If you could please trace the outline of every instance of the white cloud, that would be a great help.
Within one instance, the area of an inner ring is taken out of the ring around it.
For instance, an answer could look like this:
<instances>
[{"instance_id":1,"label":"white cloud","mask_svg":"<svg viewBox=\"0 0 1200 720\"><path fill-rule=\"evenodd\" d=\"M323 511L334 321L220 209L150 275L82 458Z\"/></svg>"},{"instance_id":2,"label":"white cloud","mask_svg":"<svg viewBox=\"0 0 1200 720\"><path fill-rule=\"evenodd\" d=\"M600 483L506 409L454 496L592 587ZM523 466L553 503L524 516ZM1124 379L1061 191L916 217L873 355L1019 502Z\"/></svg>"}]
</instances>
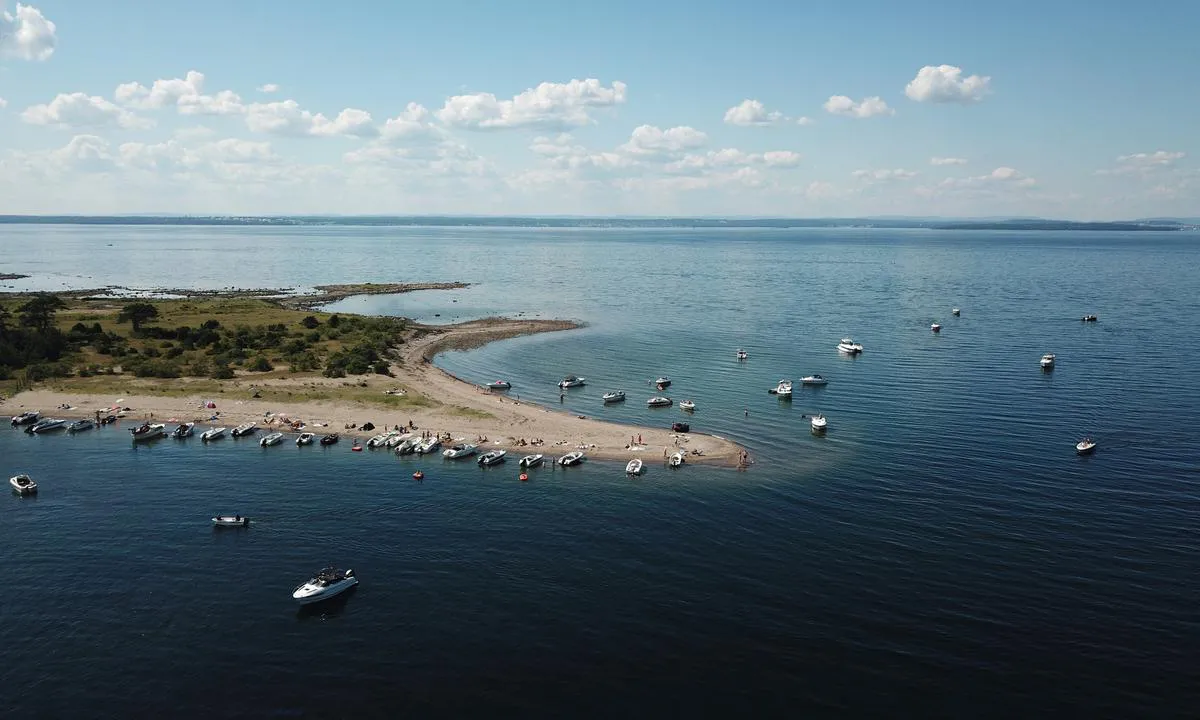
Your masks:
<instances>
[{"instance_id":1,"label":"white cloud","mask_svg":"<svg viewBox=\"0 0 1200 720\"><path fill-rule=\"evenodd\" d=\"M103 139L93 135L79 135L74 137L62 148L49 152L47 156L50 162L62 168L73 168L88 172L101 172L111 169L114 164L114 157L110 154L108 143Z\"/></svg>"},{"instance_id":2,"label":"white cloud","mask_svg":"<svg viewBox=\"0 0 1200 720\"><path fill-rule=\"evenodd\" d=\"M0 109L3 109L7 107L7 101L2 97L0 97Z\"/></svg>"},{"instance_id":3,"label":"white cloud","mask_svg":"<svg viewBox=\"0 0 1200 720\"><path fill-rule=\"evenodd\" d=\"M280 85L273 83L267 83L257 88L257 91L261 93L270 94L278 92L280 89Z\"/></svg>"},{"instance_id":4,"label":"white cloud","mask_svg":"<svg viewBox=\"0 0 1200 720\"><path fill-rule=\"evenodd\" d=\"M511 128L538 128L559 129L586 125L593 122L589 112L591 108L614 106L626 101L626 84L615 80L610 87L604 87L598 79L572 80L566 83L544 82L515 96L510 100L499 100L491 93L479 93L449 97L435 115L446 125L476 130Z\"/></svg>"},{"instance_id":5,"label":"white cloud","mask_svg":"<svg viewBox=\"0 0 1200 720\"><path fill-rule=\"evenodd\" d=\"M403 111L394 118L390 118L386 120L381 130L383 139L393 142L406 141L416 139L443 139L447 133L440 127L434 124L431 119L432 115L428 109L418 103L410 102Z\"/></svg>"},{"instance_id":6,"label":"white cloud","mask_svg":"<svg viewBox=\"0 0 1200 720\"><path fill-rule=\"evenodd\" d=\"M1125 165L1142 167L1161 166L1170 166L1187 155L1183 152L1174 152L1159 150L1152 153L1138 153L1119 156L1117 159L1118 163Z\"/></svg>"},{"instance_id":7,"label":"white cloud","mask_svg":"<svg viewBox=\"0 0 1200 720\"><path fill-rule=\"evenodd\" d=\"M760 101L753 99L746 99L736 106L729 108L724 115L724 122L731 125L744 126L767 125L780 123L786 119L782 113L775 111L768 112L765 107Z\"/></svg>"},{"instance_id":8,"label":"white cloud","mask_svg":"<svg viewBox=\"0 0 1200 720\"><path fill-rule=\"evenodd\" d=\"M706 134L689 126L679 126L663 130L655 126L643 125L632 130L630 141L621 146L621 150L634 155L669 155L704 146L708 139Z\"/></svg>"},{"instance_id":9,"label":"white cloud","mask_svg":"<svg viewBox=\"0 0 1200 720\"><path fill-rule=\"evenodd\" d=\"M906 96L915 101L941 103L971 103L980 101L989 91L991 77L975 75L963 77L961 68L949 65L927 66L920 69L914 79L908 83L905 89Z\"/></svg>"},{"instance_id":10,"label":"white cloud","mask_svg":"<svg viewBox=\"0 0 1200 720\"><path fill-rule=\"evenodd\" d=\"M859 118L866 118L878 115L894 115L894 111L878 95L865 98L860 102L856 102L849 97L841 95L833 95L822 105L826 111L832 114L848 116Z\"/></svg>"},{"instance_id":11,"label":"white cloud","mask_svg":"<svg viewBox=\"0 0 1200 720\"><path fill-rule=\"evenodd\" d=\"M97 96L89 96L84 93L78 92L67 94L60 94L48 104L31 106L22 113L22 119L28 124L54 126L67 128L100 127L114 125L129 129L147 128L153 126L153 122L139 117L133 113Z\"/></svg>"},{"instance_id":12,"label":"white cloud","mask_svg":"<svg viewBox=\"0 0 1200 720\"><path fill-rule=\"evenodd\" d=\"M39 9L17 2L14 14L4 9L0 11L0 57L12 57L29 61L45 61L53 54L56 44L56 25L44 17Z\"/></svg>"},{"instance_id":13,"label":"white cloud","mask_svg":"<svg viewBox=\"0 0 1200 720\"><path fill-rule=\"evenodd\" d=\"M902 169L883 169L871 170L864 169L851 172L853 177L871 182L904 181L911 179L918 174L914 171L910 171Z\"/></svg>"},{"instance_id":14,"label":"white cloud","mask_svg":"<svg viewBox=\"0 0 1200 720\"><path fill-rule=\"evenodd\" d=\"M940 187L949 189L958 188L1001 187L1017 187L1024 188L1036 185L1036 180L1010 167L1002 166L995 169L990 173L984 175L962 178L947 178L940 183Z\"/></svg>"},{"instance_id":15,"label":"white cloud","mask_svg":"<svg viewBox=\"0 0 1200 720\"><path fill-rule=\"evenodd\" d=\"M966 159L953 157L938 157L931 157L929 163L935 166L964 165L968 162Z\"/></svg>"},{"instance_id":16,"label":"white cloud","mask_svg":"<svg viewBox=\"0 0 1200 720\"><path fill-rule=\"evenodd\" d=\"M727 148L702 154L689 154L664 166L665 171L671 173L695 173L720 168L762 166L779 169L798 167L802 159L801 155L792 151L770 151L763 153L747 153L734 148Z\"/></svg>"},{"instance_id":17,"label":"white cloud","mask_svg":"<svg viewBox=\"0 0 1200 720\"><path fill-rule=\"evenodd\" d=\"M228 115L243 114L245 108L239 95L227 90L209 96L203 93L205 75L197 71L189 71L184 78L158 79L148 88L137 82L122 83L114 91L114 99L123 105L139 109L159 109L174 105L180 114L191 115Z\"/></svg>"},{"instance_id":18,"label":"white cloud","mask_svg":"<svg viewBox=\"0 0 1200 720\"><path fill-rule=\"evenodd\" d=\"M801 126L807 126L811 125L816 122L810 118L805 116L800 116L802 117L797 118L796 123Z\"/></svg>"},{"instance_id":19,"label":"white cloud","mask_svg":"<svg viewBox=\"0 0 1200 720\"><path fill-rule=\"evenodd\" d=\"M763 154L763 161L768 167L789 168L798 166L802 159L802 155L792 151L768 151Z\"/></svg>"},{"instance_id":20,"label":"white cloud","mask_svg":"<svg viewBox=\"0 0 1200 720\"><path fill-rule=\"evenodd\" d=\"M189 127L180 128L174 131L173 136L178 139L183 140L198 140L207 138L215 135L215 131L205 126L193 126Z\"/></svg>"},{"instance_id":21,"label":"white cloud","mask_svg":"<svg viewBox=\"0 0 1200 720\"><path fill-rule=\"evenodd\" d=\"M358 109L346 108L332 121L319 112L315 114L303 109L294 100L248 105L246 123L252 131L285 136L334 136L375 137L380 133L373 123L370 113Z\"/></svg>"}]
</instances>

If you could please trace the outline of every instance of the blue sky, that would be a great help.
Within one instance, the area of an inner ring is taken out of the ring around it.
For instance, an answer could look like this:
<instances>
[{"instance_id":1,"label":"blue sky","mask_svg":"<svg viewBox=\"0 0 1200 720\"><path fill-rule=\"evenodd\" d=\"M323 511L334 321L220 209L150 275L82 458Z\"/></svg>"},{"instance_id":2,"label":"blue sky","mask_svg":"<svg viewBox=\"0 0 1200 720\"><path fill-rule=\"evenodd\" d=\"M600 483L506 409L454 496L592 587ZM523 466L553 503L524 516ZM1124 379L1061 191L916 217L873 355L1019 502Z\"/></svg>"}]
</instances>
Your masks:
<instances>
[{"instance_id":1,"label":"blue sky","mask_svg":"<svg viewBox=\"0 0 1200 720\"><path fill-rule=\"evenodd\" d=\"M29 6L0 0L0 213L384 213L737 215L828 216L887 214L962 216L1027 215L1096 219L1200 214L1200 94L1197 90L1199 3L1055 2L962 3L926 2L611 2L588 5L557 2L233 2L33 0Z\"/></svg>"}]
</instances>

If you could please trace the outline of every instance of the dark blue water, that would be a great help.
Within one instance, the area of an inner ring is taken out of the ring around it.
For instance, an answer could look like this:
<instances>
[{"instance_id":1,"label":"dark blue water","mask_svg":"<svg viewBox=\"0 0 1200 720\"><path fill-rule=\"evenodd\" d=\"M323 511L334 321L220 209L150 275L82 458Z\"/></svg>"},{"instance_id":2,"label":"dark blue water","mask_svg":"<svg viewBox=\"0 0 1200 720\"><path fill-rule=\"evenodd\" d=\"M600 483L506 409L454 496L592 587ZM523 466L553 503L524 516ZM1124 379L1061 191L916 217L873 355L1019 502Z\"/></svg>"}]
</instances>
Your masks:
<instances>
[{"instance_id":1,"label":"dark blue water","mask_svg":"<svg viewBox=\"0 0 1200 720\"><path fill-rule=\"evenodd\" d=\"M1190 322L1200 308L1200 249L1189 235L959 234L882 231L563 231L375 229L38 228L65 249L103 246L91 266L54 263L45 249L23 243L2 269L43 274L24 283L235 286L297 285L364 280L469 280L480 284L464 291L345 301L343 308L441 318L523 313L586 320L578 332L527 337L441 358L446 369L478 381L507 377L522 396L557 406L553 381L569 371L590 377L563 405L574 412L657 425L681 416L644 408L648 379L668 373L673 396L698 402L692 426L745 441L759 462L747 474L695 466L671 474L655 466L638 482L603 462L515 482L512 467L489 470L330 449L164 441L134 450L122 428L50 438L0 430L0 472L28 471L43 483L40 497L0 502L0 562L15 594L0 606L1 701L17 716L293 716L499 713L549 715L872 712L937 715L1194 716L1200 650L1200 441L1200 333ZM355 567L363 581L353 595L323 613L298 613L288 594L309 573L328 563ZM832 381L782 404L765 391L780 379L816 372ZM167 233L194 259L185 275L164 261L135 261ZM245 531L212 531L207 518L229 510L258 520ZM832 346L847 333L867 346L859 359L840 358ZM830 419L828 437L811 437L804 414L820 410ZM1085 432L1101 441L1097 455L1079 459L1070 446ZM624 407L603 408L597 396L611 386L631 393ZM1042 352L1058 353L1058 369L1043 375L1036 364ZM752 353L746 364L732 360L737 346Z\"/></svg>"}]
</instances>

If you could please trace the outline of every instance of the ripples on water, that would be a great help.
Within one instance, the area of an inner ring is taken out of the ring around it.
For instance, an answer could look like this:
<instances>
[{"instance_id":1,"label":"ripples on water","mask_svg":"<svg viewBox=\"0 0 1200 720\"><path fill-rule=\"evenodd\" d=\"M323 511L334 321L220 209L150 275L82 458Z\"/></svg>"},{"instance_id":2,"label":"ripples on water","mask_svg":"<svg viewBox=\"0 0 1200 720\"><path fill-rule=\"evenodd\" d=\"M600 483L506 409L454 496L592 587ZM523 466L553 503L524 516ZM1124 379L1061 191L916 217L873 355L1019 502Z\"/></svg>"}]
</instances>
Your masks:
<instances>
[{"instance_id":1,"label":"ripples on water","mask_svg":"<svg viewBox=\"0 0 1200 720\"><path fill-rule=\"evenodd\" d=\"M628 481L619 466L597 463L516 483L514 464L491 470L332 449L168 441L133 450L121 429L42 438L0 430L0 471L29 471L43 483L41 497L0 502L0 545L16 599L0 605L3 700L20 716L264 715L506 712L577 714L922 709L931 714L1039 712L1086 716L1193 715L1197 639L1198 383L1194 238L1178 235L926 233L897 231L566 231L374 229L21 228L54 243L22 243L3 270L40 274L25 283L282 286L354 281L465 280L480 283L466 290L346 301L341 308L450 320L501 313L577 318L590 324L581 331L520 338L438 360L453 373L479 382L506 377L523 398L558 406L555 380L567 373L586 375L590 385L567 392L566 410L612 420L663 426L684 413L644 408L655 376L671 375L670 397L697 401L692 427L737 438L760 460L748 474L694 467L671 473L652 461L644 480ZM307 574L330 562L356 567L363 585L330 613L297 613L288 594ZM828 388L798 388L790 404L766 394L778 380L816 372L831 378ZM189 262L158 265L143 252L165 233ZM209 515L239 511L258 521L247 531L213 532ZM861 358L841 358L833 347L847 333L867 345ZM1096 456L1078 459L1070 446L1085 432L1101 440ZM77 250L107 243L84 270L61 264ZM826 413L829 436L812 437L803 414ZM630 393L625 405L603 407L598 396L610 387ZM1053 374L1037 368L1042 352L1059 354ZM429 473L424 484L408 479L418 465Z\"/></svg>"}]
</instances>

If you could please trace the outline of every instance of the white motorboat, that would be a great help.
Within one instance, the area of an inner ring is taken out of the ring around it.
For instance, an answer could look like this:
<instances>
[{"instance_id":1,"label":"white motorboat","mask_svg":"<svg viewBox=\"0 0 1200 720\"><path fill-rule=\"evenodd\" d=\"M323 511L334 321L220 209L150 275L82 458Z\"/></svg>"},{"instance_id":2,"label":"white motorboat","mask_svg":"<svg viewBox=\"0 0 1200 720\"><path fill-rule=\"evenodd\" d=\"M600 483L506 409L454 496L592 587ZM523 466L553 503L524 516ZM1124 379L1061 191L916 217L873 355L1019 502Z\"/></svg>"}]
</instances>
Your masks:
<instances>
[{"instance_id":1,"label":"white motorboat","mask_svg":"<svg viewBox=\"0 0 1200 720\"><path fill-rule=\"evenodd\" d=\"M255 422L249 422L235 427L231 432L231 437L241 437L250 435L257 431L257 426Z\"/></svg>"},{"instance_id":2,"label":"white motorboat","mask_svg":"<svg viewBox=\"0 0 1200 720\"><path fill-rule=\"evenodd\" d=\"M385 444L387 448L395 448L412 437L412 433L402 432L395 432L386 440Z\"/></svg>"},{"instance_id":3,"label":"white motorboat","mask_svg":"<svg viewBox=\"0 0 1200 720\"><path fill-rule=\"evenodd\" d=\"M30 425L36 423L40 416L40 411L26 411L11 418L11 422L12 426Z\"/></svg>"},{"instance_id":4,"label":"white motorboat","mask_svg":"<svg viewBox=\"0 0 1200 720\"><path fill-rule=\"evenodd\" d=\"M329 599L345 591L358 584L358 580L351 568L344 571L330 567L323 570L307 582L297 587L293 593L293 598L303 604L309 604Z\"/></svg>"},{"instance_id":5,"label":"white motorboat","mask_svg":"<svg viewBox=\"0 0 1200 720\"><path fill-rule=\"evenodd\" d=\"M748 359L748 353L744 350L739 348L736 353L736 357L739 361Z\"/></svg>"},{"instance_id":6,"label":"white motorboat","mask_svg":"<svg viewBox=\"0 0 1200 720\"><path fill-rule=\"evenodd\" d=\"M577 465L584 461L585 457L584 452L575 451L567 454L559 458L557 461L559 465L564 467Z\"/></svg>"},{"instance_id":7,"label":"white motorboat","mask_svg":"<svg viewBox=\"0 0 1200 720\"><path fill-rule=\"evenodd\" d=\"M508 390L512 387L510 382L503 380L497 380L486 384L486 387L490 390Z\"/></svg>"},{"instance_id":8,"label":"white motorboat","mask_svg":"<svg viewBox=\"0 0 1200 720\"><path fill-rule=\"evenodd\" d=\"M189 422L177 426L171 433L172 437L179 439L190 437L193 435L195 423Z\"/></svg>"},{"instance_id":9,"label":"white motorboat","mask_svg":"<svg viewBox=\"0 0 1200 720\"><path fill-rule=\"evenodd\" d=\"M310 432L302 432L297 438L296 442L297 446L304 446L313 444L315 440L315 434Z\"/></svg>"},{"instance_id":10,"label":"white motorboat","mask_svg":"<svg viewBox=\"0 0 1200 720\"><path fill-rule=\"evenodd\" d=\"M368 439L365 446L369 449L375 449L384 446L388 439L388 434L378 434Z\"/></svg>"},{"instance_id":11,"label":"white motorboat","mask_svg":"<svg viewBox=\"0 0 1200 720\"><path fill-rule=\"evenodd\" d=\"M660 389L664 389L669 386L670 386L672 381L666 376L663 376L656 379L653 383Z\"/></svg>"},{"instance_id":12,"label":"white motorboat","mask_svg":"<svg viewBox=\"0 0 1200 720\"><path fill-rule=\"evenodd\" d=\"M415 453L418 447L424 440L418 436L411 436L400 443L395 449L395 453L398 455L406 455Z\"/></svg>"},{"instance_id":13,"label":"white motorboat","mask_svg":"<svg viewBox=\"0 0 1200 720\"><path fill-rule=\"evenodd\" d=\"M23 474L19 474L10 478L10 484L14 492L20 495L27 495L36 494L38 489L38 485L29 475Z\"/></svg>"},{"instance_id":14,"label":"white motorboat","mask_svg":"<svg viewBox=\"0 0 1200 720\"><path fill-rule=\"evenodd\" d=\"M147 422L137 428L129 429L134 442L147 441L165 436L166 433L164 424Z\"/></svg>"},{"instance_id":15,"label":"white motorboat","mask_svg":"<svg viewBox=\"0 0 1200 720\"><path fill-rule=\"evenodd\" d=\"M685 456L683 451L677 451L671 455L668 460L668 465L673 468L681 467L685 461Z\"/></svg>"},{"instance_id":16,"label":"white motorboat","mask_svg":"<svg viewBox=\"0 0 1200 720\"><path fill-rule=\"evenodd\" d=\"M863 347L861 344L857 343L851 338L845 336L837 346L837 349L841 352L846 354L855 355L859 354L863 352Z\"/></svg>"},{"instance_id":17,"label":"white motorboat","mask_svg":"<svg viewBox=\"0 0 1200 720\"><path fill-rule=\"evenodd\" d=\"M674 402L669 398L662 396L656 396L647 400L648 407L670 407Z\"/></svg>"},{"instance_id":18,"label":"white motorboat","mask_svg":"<svg viewBox=\"0 0 1200 720\"><path fill-rule=\"evenodd\" d=\"M455 459L464 458L475 454L478 449L476 445L468 443L462 443L451 446L443 451L443 457L449 459Z\"/></svg>"},{"instance_id":19,"label":"white motorboat","mask_svg":"<svg viewBox=\"0 0 1200 720\"><path fill-rule=\"evenodd\" d=\"M823 414L817 414L812 417L810 422L813 433L823 433L827 428L827 421Z\"/></svg>"},{"instance_id":20,"label":"white motorboat","mask_svg":"<svg viewBox=\"0 0 1200 720\"><path fill-rule=\"evenodd\" d=\"M215 427L203 432L200 437L203 442L210 442L224 437L227 429L226 427Z\"/></svg>"},{"instance_id":21,"label":"white motorboat","mask_svg":"<svg viewBox=\"0 0 1200 720\"><path fill-rule=\"evenodd\" d=\"M635 458L630 460L626 467L626 471L627 475L640 475L643 471L643 462L640 458Z\"/></svg>"},{"instance_id":22,"label":"white motorboat","mask_svg":"<svg viewBox=\"0 0 1200 720\"><path fill-rule=\"evenodd\" d=\"M544 460L544 455L540 454L534 454L522 457L519 462L519 467L526 469L534 468L542 464Z\"/></svg>"},{"instance_id":23,"label":"white motorboat","mask_svg":"<svg viewBox=\"0 0 1200 720\"><path fill-rule=\"evenodd\" d=\"M570 375L560 380L558 384L559 388L564 388L576 387L585 385L585 378L572 375Z\"/></svg>"},{"instance_id":24,"label":"white motorboat","mask_svg":"<svg viewBox=\"0 0 1200 720\"><path fill-rule=\"evenodd\" d=\"M249 525L249 518L238 515L219 515L212 518L213 525L217 527L245 527Z\"/></svg>"},{"instance_id":25,"label":"white motorboat","mask_svg":"<svg viewBox=\"0 0 1200 720\"><path fill-rule=\"evenodd\" d=\"M802 385L817 386L826 385L829 380L818 374L813 374L815 375L806 376L801 379Z\"/></svg>"},{"instance_id":26,"label":"white motorboat","mask_svg":"<svg viewBox=\"0 0 1200 720\"><path fill-rule=\"evenodd\" d=\"M1075 447L1077 454L1084 455L1094 452L1097 444L1092 438L1088 437L1077 443Z\"/></svg>"},{"instance_id":27,"label":"white motorboat","mask_svg":"<svg viewBox=\"0 0 1200 720\"><path fill-rule=\"evenodd\" d=\"M415 451L419 454L429 454L437 451L441 447L441 443L439 439L434 437L422 441L417 447Z\"/></svg>"},{"instance_id":28,"label":"white motorboat","mask_svg":"<svg viewBox=\"0 0 1200 720\"><path fill-rule=\"evenodd\" d=\"M792 381L788 380L780 380L777 385L778 386L769 392L783 399L790 399L792 395L793 389Z\"/></svg>"},{"instance_id":29,"label":"white motorboat","mask_svg":"<svg viewBox=\"0 0 1200 720\"><path fill-rule=\"evenodd\" d=\"M265 436L260 439L260 446L267 447L277 445L283 442L285 438L284 434L280 432L274 432Z\"/></svg>"},{"instance_id":30,"label":"white motorboat","mask_svg":"<svg viewBox=\"0 0 1200 720\"><path fill-rule=\"evenodd\" d=\"M504 462L506 457L506 451L501 449L496 449L485 453L479 456L477 463L482 466L492 466Z\"/></svg>"},{"instance_id":31,"label":"white motorboat","mask_svg":"<svg viewBox=\"0 0 1200 720\"><path fill-rule=\"evenodd\" d=\"M62 430L66 429L67 421L60 419L45 418L35 423L25 431L34 434L38 434Z\"/></svg>"},{"instance_id":32,"label":"white motorboat","mask_svg":"<svg viewBox=\"0 0 1200 720\"><path fill-rule=\"evenodd\" d=\"M82 420L77 420L68 424L66 428L67 432L74 433L89 430L94 428L95 424L92 420L86 419L80 419Z\"/></svg>"},{"instance_id":33,"label":"white motorboat","mask_svg":"<svg viewBox=\"0 0 1200 720\"><path fill-rule=\"evenodd\" d=\"M625 400L626 396L624 391L612 391L604 394L602 397L603 402L607 404L610 403L622 402Z\"/></svg>"},{"instance_id":34,"label":"white motorboat","mask_svg":"<svg viewBox=\"0 0 1200 720\"><path fill-rule=\"evenodd\" d=\"M956 307L952 309L952 314L955 316L960 316L960 309Z\"/></svg>"},{"instance_id":35,"label":"white motorboat","mask_svg":"<svg viewBox=\"0 0 1200 720\"><path fill-rule=\"evenodd\" d=\"M685 400L680 402L680 409L684 411L694 411L696 407L694 401L689 400Z\"/></svg>"},{"instance_id":36,"label":"white motorboat","mask_svg":"<svg viewBox=\"0 0 1200 720\"><path fill-rule=\"evenodd\" d=\"M1055 354L1051 353L1047 353L1042 356L1040 360L1040 367L1044 370L1052 370L1055 364L1056 358Z\"/></svg>"},{"instance_id":37,"label":"white motorboat","mask_svg":"<svg viewBox=\"0 0 1200 720\"><path fill-rule=\"evenodd\" d=\"M937 323L932 323L934 324L931 324L930 328L933 333L939 333L941 329L941 325Z\"/></svg>"}]
</instances>

